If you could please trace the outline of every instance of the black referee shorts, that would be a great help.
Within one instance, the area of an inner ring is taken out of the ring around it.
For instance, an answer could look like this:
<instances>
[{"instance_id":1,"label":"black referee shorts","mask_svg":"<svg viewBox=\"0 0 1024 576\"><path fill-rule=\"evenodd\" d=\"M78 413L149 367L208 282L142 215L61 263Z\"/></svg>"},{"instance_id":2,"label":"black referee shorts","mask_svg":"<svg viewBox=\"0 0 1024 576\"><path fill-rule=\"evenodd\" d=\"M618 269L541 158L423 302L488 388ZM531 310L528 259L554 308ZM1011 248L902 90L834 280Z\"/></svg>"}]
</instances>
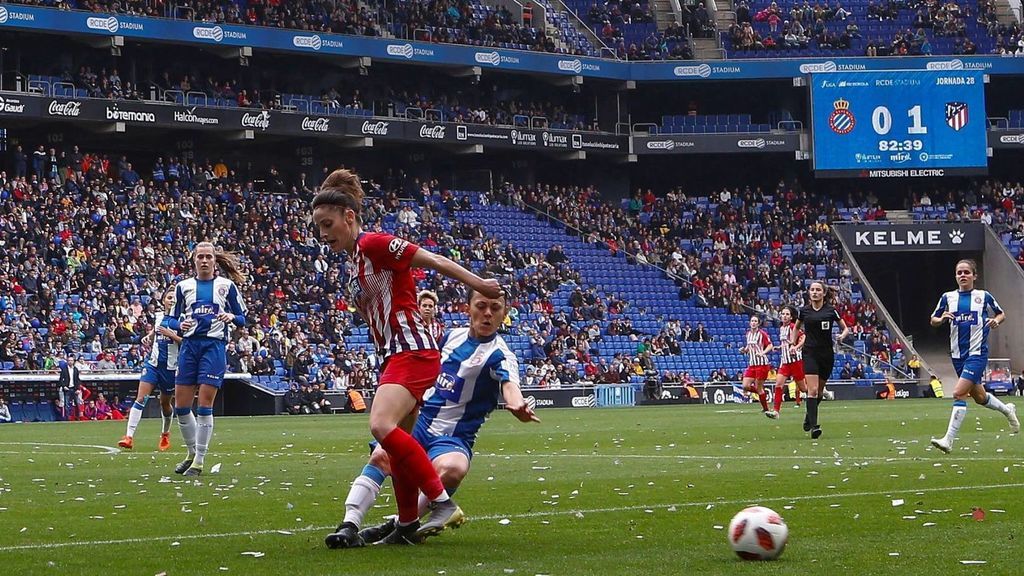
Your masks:
<instances>
[{"instance_id":1,"label":"black referee shorts","mask_svg":"<svg viewBox=\"0 0 1024 576\"><path fill-rule=\"evenodd\" d=\"M833 349L830 347L826 349L811 349L805 348L803 351L803 358L805 375L815 375L819 376L819 380L828 380L833 372L835 357Z\"/></svg>"}]
</instances>

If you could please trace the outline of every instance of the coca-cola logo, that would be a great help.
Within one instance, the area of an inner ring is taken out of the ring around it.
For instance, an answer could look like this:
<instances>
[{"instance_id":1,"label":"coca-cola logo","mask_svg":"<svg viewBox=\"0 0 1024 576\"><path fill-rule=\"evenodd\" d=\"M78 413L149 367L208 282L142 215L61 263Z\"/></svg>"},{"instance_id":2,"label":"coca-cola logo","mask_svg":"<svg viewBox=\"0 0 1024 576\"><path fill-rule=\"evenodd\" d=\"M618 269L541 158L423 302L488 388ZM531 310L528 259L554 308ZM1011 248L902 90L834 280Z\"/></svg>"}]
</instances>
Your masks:
<instances>
[{"instance_id":1,"label":"coca-cola logo","mask_svg":"<svg viewBox=\"0 0 1024 576\"><path fill-rule=\"evenodd\" d=\"M244 113L241 119L241 126L248 128L257 128L264 131L268 129L270 125L270 115L268 111L263 111L257 114Z\"/></svg>"},{"instance_id":2,"label":"coca-cola logo","mask_svg":"<svg viewBox=\"0 0 1024 576\"><path fill-rule=\"evenodd\" d=\"M379 121L376 122L364 121L361 127L361 131L363 134L385 136L389 134L389 122Z\"/></svg>"},{"instance_id":3,"label":"coca-cola logo","mask_svg":"<svg viewBox=\"0 0 1024 576\"><path fill-rule=\"evenodd\" d=\"M54 116L77 117L81 114L81 102L75 101L60 102L58 101L52 101L48 108L48 114Z\"/></svg>"},{"instance_id":4,"label":"coca-cola logo","mask_svg":"<svg viewBox=\"0 0 1024 576\"><path fill-rule=\"evenodd\" d=\"M421 125L419 131L419 138L434 139L440 140L445 138L446 127L442 125Z\"/></svg>"},{"instance_id":5,"label":"coca-cola logo","mask_svg":"<svg viewBox=\"0 0 1024 576\"><path fill-rule=\"evenodd\" d=\"M321 117L315 118L311 118L307 116L302 119L301 126L301 130L315 132L327 132L329 129L329 125L330 119Z\"/></svg>"}]
</instances>

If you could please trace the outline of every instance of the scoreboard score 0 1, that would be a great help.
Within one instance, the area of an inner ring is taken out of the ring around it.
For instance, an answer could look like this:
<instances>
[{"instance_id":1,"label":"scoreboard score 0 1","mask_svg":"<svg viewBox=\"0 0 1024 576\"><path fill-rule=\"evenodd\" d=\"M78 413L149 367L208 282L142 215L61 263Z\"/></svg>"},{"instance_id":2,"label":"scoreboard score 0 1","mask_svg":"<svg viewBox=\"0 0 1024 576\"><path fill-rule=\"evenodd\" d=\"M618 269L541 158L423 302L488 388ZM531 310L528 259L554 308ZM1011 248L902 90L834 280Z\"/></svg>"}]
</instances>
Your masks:
<instances>
[{"instance_id":1,"label":"scoreboard score 0 1","mask_svg":"<svg viewBox=\"0 0 1024 576\"><path fill-rule=\"evenodd\" d=\"M814 171L817 177L916 177L986 174L988 161L987 122L984 104L984 73L979 71L899 71L822 73L810 75L813 154Z\"/></svg>"}]
</instances>

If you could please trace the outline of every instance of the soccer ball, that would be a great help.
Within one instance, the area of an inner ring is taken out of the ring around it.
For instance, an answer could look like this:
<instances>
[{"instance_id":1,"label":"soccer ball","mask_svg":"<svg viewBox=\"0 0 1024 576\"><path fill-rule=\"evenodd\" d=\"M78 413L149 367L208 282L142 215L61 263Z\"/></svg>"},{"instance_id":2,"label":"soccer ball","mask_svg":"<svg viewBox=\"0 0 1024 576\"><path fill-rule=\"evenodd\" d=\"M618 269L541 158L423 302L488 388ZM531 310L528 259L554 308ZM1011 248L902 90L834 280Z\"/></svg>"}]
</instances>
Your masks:
<instances>
[{"instance_id":1,"label":"soccer ball","mask_svg":"<svg viewBox=\"0 0 1024 576\"><path fill-rule=\"evenodd\" d=\"M738 556L745 560L771 560L780 556L786 545L788 538L788 528L783 519L774 511L765 507L755 506L746 508L735 515L729 525L727 535L731 546Z\"/></svg>"}]
</instances>

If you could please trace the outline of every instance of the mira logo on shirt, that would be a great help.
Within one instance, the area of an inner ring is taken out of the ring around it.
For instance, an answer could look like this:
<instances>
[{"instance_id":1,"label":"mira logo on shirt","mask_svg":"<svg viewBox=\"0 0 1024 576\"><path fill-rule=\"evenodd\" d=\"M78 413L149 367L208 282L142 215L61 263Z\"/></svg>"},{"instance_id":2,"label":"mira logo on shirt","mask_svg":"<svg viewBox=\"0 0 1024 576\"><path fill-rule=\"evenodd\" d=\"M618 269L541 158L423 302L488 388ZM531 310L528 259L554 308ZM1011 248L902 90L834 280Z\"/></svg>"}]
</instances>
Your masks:
<instances>
[{"instance_id":1,"label":"mira logo on shirt","mask_svg":"<svg viewBox=\"0 0 1024 576\"><path fill-rule=\"evenodd\" d=\"M970 311L968 312L958 312L954 314L954 322L961 325L966 324L972 325L977 324L978 318L978 311Z\"/></svg>"},{"instance_id":2,"label":"mira logo on shirt","mask_svg":"<svg viewBox=\"0 0 1024 576\"><path fill-rule=\"evenodd\" d=\"M217 314L220 308L216 304L198 303L193 305L192 312L194 316L213 316Z\"/></svg>"},{"instance_id":3,"label":"mira logo on shirt","mask_svg":"<svg viewBox=\"0 0 1024 576\"><path fill-rule=\"evenodd\" d=\"M456 383L455 377L450 374L442 372L438 377L436 383L436 387L439 391L448 392L454 390Z\"/></svg>"}]
</instances>

